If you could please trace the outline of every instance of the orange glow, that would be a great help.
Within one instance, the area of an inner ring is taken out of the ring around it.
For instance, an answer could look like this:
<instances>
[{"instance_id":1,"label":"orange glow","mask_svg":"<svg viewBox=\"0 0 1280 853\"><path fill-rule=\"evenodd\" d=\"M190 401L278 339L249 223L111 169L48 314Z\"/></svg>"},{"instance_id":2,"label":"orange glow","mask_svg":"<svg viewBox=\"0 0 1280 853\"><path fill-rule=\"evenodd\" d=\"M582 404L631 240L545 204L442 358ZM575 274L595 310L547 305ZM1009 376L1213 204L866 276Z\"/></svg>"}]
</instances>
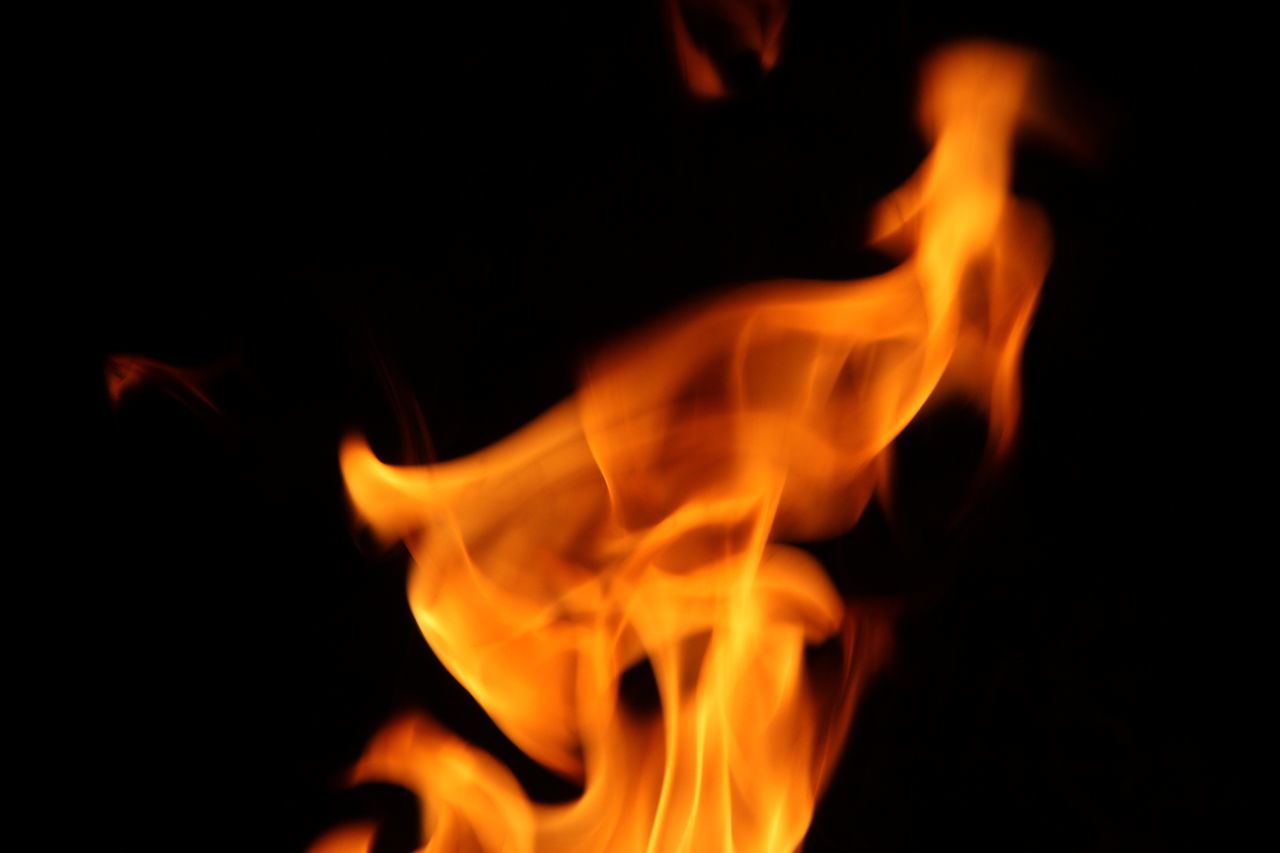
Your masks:
<instances>
[{"instance_id":1,"label":"orange glow","mask_svg":"<svg viewBox=\"0 0 1280 853\"><path fill-rule=\"evenodd\" d=\"M583 787L581 798L558 806L532 803L503 764L421 716L398 720L374 739L352 778L394 782L415 791L423 801L425 850L573 851L792 851L800 845L842 747L859 694L890 652L892 620L888 610L842 600L817 560L789 543L828 538L850 528L887 478L889 445L924 405L942 395L964 395L989 412L991 453L1008 451L1018 415L1018 363L1049 257L1049 231L1035 207L1009 195L1012 144L1030 92L1034 62L1026 52L973 43L938 54L925 72L920 117L934 148L915 175L880 206L872 239L903 260L888 274L853 282L786 281L758 284L678 315L619 344L588 366L579 392L507 439L467 458L421 467L385 466L358 437L341 448L341 467L355 510L383 540L404 540L415 558L407 593L417 624L441 661L522 751ZM636 710L618 698L622 673L647 659L662 701L660 711ZM823 673L805 663L805 648L831 639L842 663Z\"/></svg>"},{"instance_id":2,"label":"orange glow","mask_svg":"<svg viewBox=\"0 0 1280 853\"><path fill-rule=\"evenodd\" d=\"M728 94L728 89L713 55L736 56L748 54L754 58L762 72L767 73L776 65L780 53L782 32L789 6L789 0L665 0L667 15L676 56L689 91L700 97L714 98ZM717 34L717 52L695 37L691 28L692 19L714 22L709 28Z\"/></svg>"},{"instance_id":3,"label":"orange glow","mask_svg":"<svg viewBox=\"0 0 1280 853\"><path fill-rule=\"evenodd\" d=\"M376 827L368 823L358 823L332 830L309 847L309 853L370 853L376 836Z\"/></svg>"},{"instance_id":4,"label":"orange glow","mask_svg":"<svg viewBox=\"0 0 1280 853\"><path fill-rule=\"evenodd\" d=\"M202 406L214 411L218 409L203 388L209 371L181 368L139 355L119 354L108 357L105 369L106 386L113 408L117 408L125 395L137 389L150 386L158 388L171 397L193 408Z\"/></svg>"}]
</instances>

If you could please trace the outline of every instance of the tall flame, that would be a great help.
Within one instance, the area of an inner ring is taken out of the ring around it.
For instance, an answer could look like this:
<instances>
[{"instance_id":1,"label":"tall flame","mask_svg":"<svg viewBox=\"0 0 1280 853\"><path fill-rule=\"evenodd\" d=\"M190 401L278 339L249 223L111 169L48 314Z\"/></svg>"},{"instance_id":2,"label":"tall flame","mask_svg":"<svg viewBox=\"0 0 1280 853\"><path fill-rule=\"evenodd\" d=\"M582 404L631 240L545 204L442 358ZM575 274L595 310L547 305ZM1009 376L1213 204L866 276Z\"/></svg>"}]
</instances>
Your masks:
<instances>
[{"instance_id":1,"label":"tall flame","mask_svg":"<svg viewBox=\"0 0 1280 853\"><path fill-rule=\"evenodd\" d=\"M509 438L469 457L427 467L387 467L357 438L342 445L341 468L355 509L382 538L407 542L415 560L407 590L414 617L437 656L519 748L584 789L569 804L534 804L502 764L421 716L401 719L374 738L353 779L398 782L422 797L427 851L791 851L800 845L844 740L858 694L889 652L891 621L884 612L843 602L819 564L791 542L828 537L851 527L886 475L888 446L929 400L944 393L964 394L988 410L992 453L1008 449L1018 413L1018 363L1049 256L1048 230L1036 209L1010 195L1011 145L1028 99L1035 63L1029 53L981 43L942 52L926 68L920 117L934 148L918 172L879 209L872 238L905 259L887 274L851 283L787 281L762 284L689 311L612 349L589 366L581 391ZM660 714L634 709L618 697L623 672L647 659L662 701ZM843 665L820 676L805 664L805 648L837 638ZM364 829L325 839L332 849L368 850L373 835Z\"/></svg>"}]
</instances>

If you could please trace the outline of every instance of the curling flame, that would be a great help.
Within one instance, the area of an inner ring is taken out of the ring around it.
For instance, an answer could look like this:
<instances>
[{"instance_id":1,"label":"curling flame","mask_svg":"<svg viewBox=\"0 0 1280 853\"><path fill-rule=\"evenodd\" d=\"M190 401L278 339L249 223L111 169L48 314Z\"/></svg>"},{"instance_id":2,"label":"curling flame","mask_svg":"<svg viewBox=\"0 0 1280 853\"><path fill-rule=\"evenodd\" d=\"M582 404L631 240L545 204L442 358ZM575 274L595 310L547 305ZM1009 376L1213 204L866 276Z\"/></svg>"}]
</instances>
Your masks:
<instances>
[{"instance_id":1,"label":"curling flame","mask_svg":"<svg viewBox=\"0 0 1280 853\"><path fill-rule=\"evenodd\" d=\"M108 357L105 369L106 388L112 407L118 409L122 399L128 394L140 388L151 386L158 388L172 398L198 410L202 408L215 412L219 410L203 387L218 368L193 369L176 367L144 356L127 354L118 354Z\"/></svg>"},{"instance_id":2,"label":"curling flame","mask_svg":"<svg viewBox=\"0 0 1280 853\"><path fill-rule=\"evenodd\" d=\"M468 458L414 469L383 465L358 438L344 443L340 461L354 507L381 537L406 541L415 559L407 593L425 640L514 743L538 761L582 785L582 797L567 805L534 804L500 762L421 717L399 720L376 737L355 771L355 779L392 781L416 791L424 802L425 851L791 851L800 845L843 742L857 697L889 650L888 614L842 601L818 562L792 543L848 530L883 480L889 445L932 396L963 393L989 411L992 453L1007 450L1018 413L1018 361L1049 255L1048 230L1035 209L1009 195L1011 147L1029 92L1034 62L1024 52L992 45L968 45L939 55L925 71L922 119L935 147L916 175L881 207L873 238L905 255L900 267L862 282L768 282L689 312L618 346L590 366L580 392L509 438ZM648 659L662 700L660 714L635 709L618 698L622 673ZM805 648L835 638L843 663L822 674L806 663Z\"/></svg>"}]
</instances>

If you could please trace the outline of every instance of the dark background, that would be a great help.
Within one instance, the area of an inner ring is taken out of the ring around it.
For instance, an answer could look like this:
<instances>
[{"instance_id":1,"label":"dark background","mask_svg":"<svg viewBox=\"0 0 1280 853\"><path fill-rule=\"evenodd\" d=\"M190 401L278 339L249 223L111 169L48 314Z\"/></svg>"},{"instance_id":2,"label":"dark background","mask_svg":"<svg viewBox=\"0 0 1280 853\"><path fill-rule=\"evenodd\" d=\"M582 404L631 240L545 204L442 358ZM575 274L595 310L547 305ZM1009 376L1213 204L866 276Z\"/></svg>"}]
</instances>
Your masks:
<instances>
[{"instance_id":1,"label":"dark background","mask_svg":"<svg viewBox=\"0 0 1280 853\"><path fill-rule=\"evenodd\" d=\"M866 209L913 171L927 150L912 121L916 67L932 47L960 36L993 36L1039 47L1057 63L1066 103L1100 142L1088 163L1040 146L1019 151L1016 188L1048 209L1057 249L1025 355L1025 421L1015 457L991 478L975 476L982 424L961 408L916 423L900 441L900 500L891 521L874 509L849 536L813 546L846 594L894 595L903 602L897 662L871 688L805 849L919 850L972 843L988 849L1134 850L1197 846L1219 800L1235 796L1221 765L1225 729L1209 720L1222 670L1206 646L1217 587L1204 580L1213 511L1182 501L1164 452L1194 430L1194 408L1164 393L1196 370L1194 353L1165 345L1159 294L1180 286L1178 264L1154 273L1149 254L1161 209L1163 68L1152 50L1162 22L1100 3L1046 8L794 2L781 65L761 81L739 65L737 96L708 104L684 96L656 1L640 3L469 5L402 16L110 20L79 84L83 216L98 236L75 248L90 295L77 303L78 384L103 522L93 549L67 568L67 636L79 638L61 716L83 749L97 831L147 848L300 851L321 831L353 817L376 817L387 827L377 853L411 849L416 816L413 798L387 786L344 790L340 775L394 711L422 707L510 764L537 799L568 799L574 790L519 755L439 665L412 623L403 594L407 555L370 549L350 523L335 457L342 434L362 429L385 459L450 458L487 446L573 391L576 368L601 344L696 295L767 277L851 278L885 268L859 245ZM156 382L110 408L101 371L110 353L137 353L175 365L204 368L216 413ZM413 397L423 412L433 448L404 437L399 425Z\"/></svg>"}]
</instances>

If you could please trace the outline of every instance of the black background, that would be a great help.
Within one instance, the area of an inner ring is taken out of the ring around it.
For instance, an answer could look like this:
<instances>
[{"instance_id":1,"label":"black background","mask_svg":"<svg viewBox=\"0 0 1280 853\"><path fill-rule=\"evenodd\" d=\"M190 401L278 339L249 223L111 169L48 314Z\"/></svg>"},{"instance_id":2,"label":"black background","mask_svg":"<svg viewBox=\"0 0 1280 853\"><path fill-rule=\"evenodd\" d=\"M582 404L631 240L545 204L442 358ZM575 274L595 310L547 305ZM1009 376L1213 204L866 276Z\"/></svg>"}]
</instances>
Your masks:
<instances>
[{"instance_id":1,"label":"black background","mask_svg":"<svg viewBox=\"0 0 1280 853\"><path fill-rule=\"evenodd\" d=\"M1057 249L1025 355L1025 422L1014 460L988 480L974 478L982 425L956 408L913 426L899 443L901 500L891 523L875 509L851 535L813 546L846 594L896 595L903 603L897 659L863 701L846 755L818 811L806 850L915 850L970 843L993 849L1126 850L1194 846L1227 782L1218 768L1224 730L1209 722L1217 666L1201 640L1214 585L1185 575L1213 513L1181 504L1163 460L1193 417L1162 394L1194 368L1187 353L1162 346L1157 293L1177 285L1177 272L1153 272L1148 255L1162 198L1154 193L1162 92L1158 21L1098 4L1040 8L794 2L781 66L723 102L694 102L683 94L656 3L474 5L395 16L112 20L80 82L84 216L101 237L76 248L93 294L79 305L79 384L105 523L92 549L66 569L76 649L63 712L82 749L97 831L147 848L298 851L323 830L351 817L377 817L387 826L378 853L411 849L416 817L412 797L386 786L344 790L340 775L392 712L421 707L506 760L538 799L568 799L574 790L519 755L435 661L404 606L405 553L371 550L350 523L335 459L338 440L351 428L366 432L384 458L457 457L499 439L573 391L576 368L605 341L697 295L765 277L854 278L885 266L859 246L865 211L918 165L926 149L912 121L916 67L932 47L961 36L993 36L1039 47L1057 63L1074 116L1090 116L1100 145L1090 163L1038 146L1019 151L1016 188L1048 209ZM189 406L154 384L109 407L101 372L110 353L137 353L181 366L213 366L207 388L220 410ZM413 397L424 414L432 448L404 439L399 424Z\"/></svg>"}]
</instances>

